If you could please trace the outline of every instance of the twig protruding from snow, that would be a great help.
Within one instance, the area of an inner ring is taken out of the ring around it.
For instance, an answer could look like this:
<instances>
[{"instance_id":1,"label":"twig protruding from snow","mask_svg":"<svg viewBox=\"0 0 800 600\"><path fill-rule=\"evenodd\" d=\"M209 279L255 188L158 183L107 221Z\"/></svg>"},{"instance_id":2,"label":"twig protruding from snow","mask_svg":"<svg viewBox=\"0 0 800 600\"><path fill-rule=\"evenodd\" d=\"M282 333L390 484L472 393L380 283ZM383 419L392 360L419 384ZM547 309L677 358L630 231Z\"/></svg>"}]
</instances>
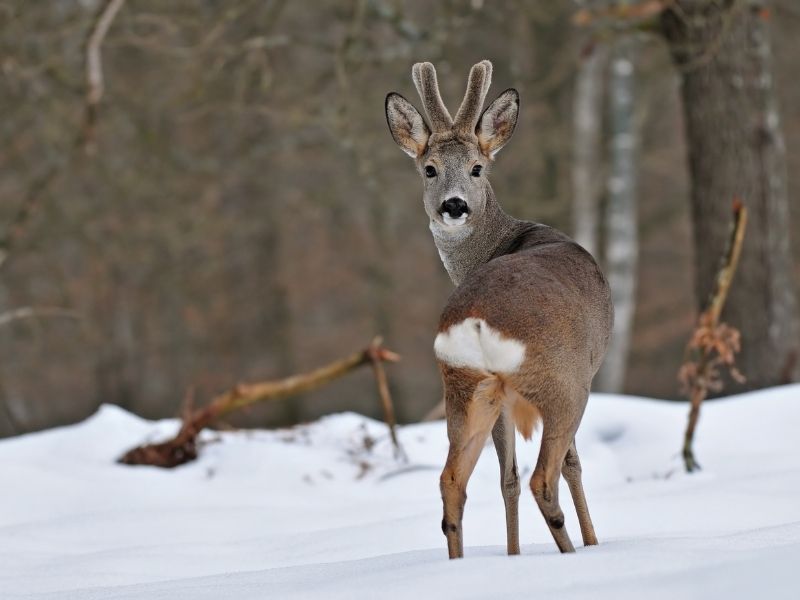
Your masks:
<instances>
[{"instance_id":1,"label":"twig protruding from snow","mask_svg":"<svg viewBox=\"0 0 800 600\"><path fill-rule=\"evenodd\" d=\"M740 335L738 329L719 321L738 263L747 221L747 210L737 198L733 205L734 218L729 243L717 276L714 289L709 299L708 306L699 316L698 323L686 348L686 357L678 375L684 391L689 397L691 405L682 453L687 473L701 468L694 456L692 445L701 405L709 391L718 391L723 389L719 366L727 367L732 377L738 381L743 381L744 377L735 367L735 355L740 349Z\"/></svg>"}]
</instances>

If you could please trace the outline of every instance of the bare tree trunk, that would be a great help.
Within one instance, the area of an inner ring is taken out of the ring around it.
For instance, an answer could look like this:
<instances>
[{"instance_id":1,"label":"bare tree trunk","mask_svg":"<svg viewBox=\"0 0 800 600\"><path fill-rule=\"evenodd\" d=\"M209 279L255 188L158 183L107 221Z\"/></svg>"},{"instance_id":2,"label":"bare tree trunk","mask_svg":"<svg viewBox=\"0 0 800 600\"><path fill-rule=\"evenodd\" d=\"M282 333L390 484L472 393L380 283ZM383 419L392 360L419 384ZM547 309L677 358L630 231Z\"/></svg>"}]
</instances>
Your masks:
<instances>
[{"instance_id":1,"label":"bare tree trunk","mask_svg":"<svg viewBox=\"0 0 800 600\"><path fill-rule=\"evenodd\" d=\"M739 283L731 292L722 318L742 332L742 351L737 362L746 379L745 389L754 389L799 379L797 355L800 342L796 298L792 280L784 145L772 81L771 52L768 24L769 13L762 0L741 0L737 2L710 2L706 0L679 0L662 15L661 25L674 62L680 71L692 185L691 195L695 249L695 282L698 307L703 305L709 296L720 256L727 242L727 216L733 198L740 198L749 209L750 221L739 268ZM726 382L727 390L743 389L741 384Z\"/></svg>"},{"instance_id":2,"label":"bare tree trunk","mask_svg":"<svg viewBox=\"0 0 800 600\"><path fill-rule=\"evenodd\" d=\"M612 50L609 101L611 170L608 181L608 194L605 215L605 255L606 269L615 308L615 324L611 342L603 366L598 374L597 388L606 392L622 392L624 385L635 309L636 275L638 248L636 199L637 143L636 123L633 104L635 79L634 72L635 40L624 36L616 42Z\"/></svg>"},{"instance_id":3,"label":"bare tree trunk","mask_svg":"<svg viewBox=\"0 0 800 600\"><path fill-rule=\"evenodd\" d=\"M574 239L590 253L597 256L599 223L599 147L602 124L602 104L603 76L607 62L607 51L604 45L595 45L579 64L576 80L573 107L573 155L572 174L573 190L572 221Z\"/></svg>"}]
</instances>

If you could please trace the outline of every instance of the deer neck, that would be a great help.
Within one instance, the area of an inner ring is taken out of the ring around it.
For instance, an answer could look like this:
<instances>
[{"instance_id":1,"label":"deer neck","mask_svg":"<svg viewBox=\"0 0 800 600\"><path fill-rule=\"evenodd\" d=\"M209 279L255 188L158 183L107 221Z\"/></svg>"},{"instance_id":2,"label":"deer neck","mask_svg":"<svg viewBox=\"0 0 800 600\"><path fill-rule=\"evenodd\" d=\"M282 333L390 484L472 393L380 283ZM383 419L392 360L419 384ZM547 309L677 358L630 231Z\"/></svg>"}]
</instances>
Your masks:
<instances>
[{"instance_id":1,"label":"deer neck","mask_svg":"<svg viewBox=\"0 0 800 600\"><path fill-rule=\"evenodd\" d=\"M496 200L490 188L487 192L485 209L480 216L466 225L456 228L445 226L432 220L430 226L441 260L455 285L459 285L469 272L496 256L499 250L508 245L517 234L521 222L505 213Z\"/></svg>"}]
</instances>

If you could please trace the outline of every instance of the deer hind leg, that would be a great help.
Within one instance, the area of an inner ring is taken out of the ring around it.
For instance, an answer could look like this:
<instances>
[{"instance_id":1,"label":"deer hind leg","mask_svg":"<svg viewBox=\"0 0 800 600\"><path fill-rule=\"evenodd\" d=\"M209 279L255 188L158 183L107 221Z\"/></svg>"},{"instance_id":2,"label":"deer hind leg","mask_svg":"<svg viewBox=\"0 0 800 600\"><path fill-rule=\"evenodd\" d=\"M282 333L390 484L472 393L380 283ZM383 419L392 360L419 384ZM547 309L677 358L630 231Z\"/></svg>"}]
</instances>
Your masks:
<instances>
[{"instance_id":1,"label":"deer hind leg","mask_svg":"<svg viewBox=\"0 0 800 600\"><path fill-rule=\"evenodd\" d=\"M564 515L559 503L559 482L561 469L574 433L570 431L568 435L559 430L558 425L548 418L548 414L544 413L544 422L541 447L537 463L530 484L535 499L557 545L561 553L574 552L574 547L566 531L564 520Z\"/></svg>"},{"instance_id":2,"label":"deer hind leg","mask_svg":"<svg viewBox=\"0 0 800 600\"><path fill-rule=\"evenodd\" d=\"M562 473L568 484L577 514L580 526L583 542L585 546L594 545L598 544L585 496L581 478L582 471L579 457L576 448L574 438L567 451L562 467Z\"/></svg>"},{"instance_id":3,"label":"deer hind leg","mask_svg":"<svg viewBox=\"0 0 800 600\"><path fill-rule=\"evenodd\" d=\"M509 555L515 555L520 553L519 540L519 527L518 510L520 491L520 483L515 450L515 428L508 407L504 407L492 430L492 435L500 466L501 478L501 489L505 505L507 532L507 550Z\"/></svg>"},{"instance_id":4,"label":"deer hind leg","mask_svg":"<svg viewBox=\"0 0 800 600\"><path fill-rule=\"evenodd\" d=\"M449 558L459 558L463 556L463 534L462 527L463 511L466 500L466 487L479 456L500 413L502 404L501 386L494 376L468 369L459 369L443 366L448 435L450 444L446 465L441 475L440 486L443 502L442 530L447 538Z\"/></svg>"}]
</instances>

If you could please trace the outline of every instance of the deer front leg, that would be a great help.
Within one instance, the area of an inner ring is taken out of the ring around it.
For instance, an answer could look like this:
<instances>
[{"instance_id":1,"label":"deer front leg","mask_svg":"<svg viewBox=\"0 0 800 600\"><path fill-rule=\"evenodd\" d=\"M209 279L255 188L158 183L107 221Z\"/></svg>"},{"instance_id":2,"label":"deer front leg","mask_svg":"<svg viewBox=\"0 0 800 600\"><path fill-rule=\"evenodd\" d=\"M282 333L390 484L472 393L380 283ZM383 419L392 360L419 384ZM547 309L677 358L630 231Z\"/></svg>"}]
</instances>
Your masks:
<instances>
[{"instance_id":1,"label":"deer front leg","mask_svg":"<svg viewBox=\"0 0 800 600\"><path fill-rule=\"evenodd\" d=\"M509 555L515 555L520 553L519 540L519 523L518 510L520 491L519 475L517 465L515 450L515 427L507 410L503 410L492 431L492 435L500 466L501 478L501 489L505 505L507 532L507 551Z\"/></svg>"},{"instance_id":2,"label":"deer front leg","mask_svg":"<svg viewBox=\"0 0 800 600\"><path fill-rule=\"evenodd\" d=\"M500 410L501 398L496 389L496 380L489 378L480 379L481 375L469 370L444 367L445 399L447 414L448 437L450 442L448 457L440 479L440 486L443 502L443 512L442 529L447 539L449 558L463 558L463 538L462 523L467 484L491 430L497 420Z\"/></svg>"}]
</instances>

